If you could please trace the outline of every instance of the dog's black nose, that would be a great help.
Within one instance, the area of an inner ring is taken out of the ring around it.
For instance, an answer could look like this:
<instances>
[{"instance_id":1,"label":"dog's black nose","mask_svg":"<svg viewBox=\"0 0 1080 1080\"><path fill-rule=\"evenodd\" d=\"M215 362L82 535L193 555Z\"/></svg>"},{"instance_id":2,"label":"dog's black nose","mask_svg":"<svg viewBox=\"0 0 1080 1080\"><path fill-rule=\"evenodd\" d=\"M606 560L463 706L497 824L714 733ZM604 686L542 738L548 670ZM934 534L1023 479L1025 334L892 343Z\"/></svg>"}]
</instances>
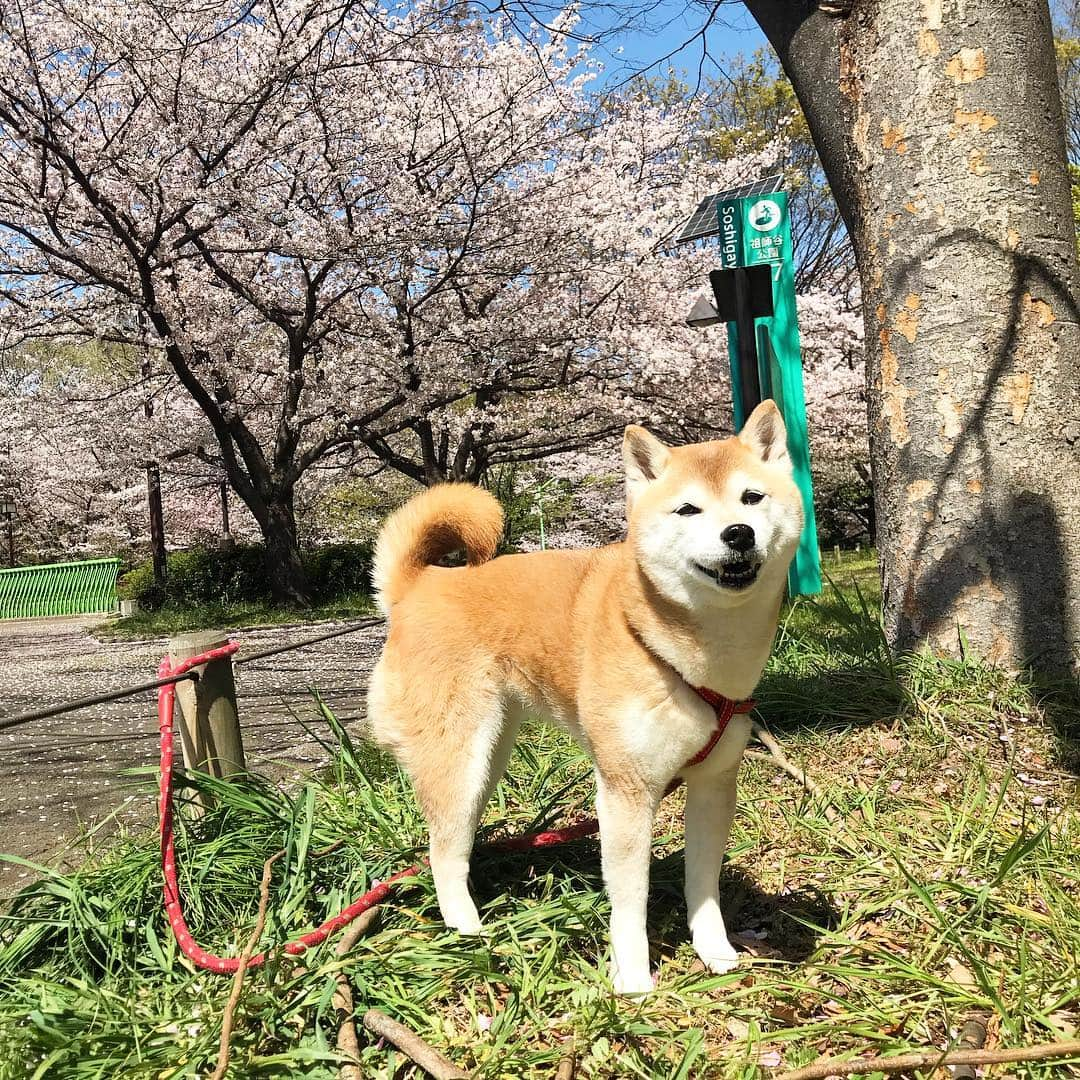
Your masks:
<instances>
[{"instance_id":1,"label":"dog's black nose","mask_svg":"<svg viewBox=\"0 0 1080 1080\"><path fill-rule=\"evenodd\" d=\"M746 524L739 523L728 526L721 534L721 539L738 552L745 553L755 546L755 536L753 528Z\"/></svg>"}]
</instances>

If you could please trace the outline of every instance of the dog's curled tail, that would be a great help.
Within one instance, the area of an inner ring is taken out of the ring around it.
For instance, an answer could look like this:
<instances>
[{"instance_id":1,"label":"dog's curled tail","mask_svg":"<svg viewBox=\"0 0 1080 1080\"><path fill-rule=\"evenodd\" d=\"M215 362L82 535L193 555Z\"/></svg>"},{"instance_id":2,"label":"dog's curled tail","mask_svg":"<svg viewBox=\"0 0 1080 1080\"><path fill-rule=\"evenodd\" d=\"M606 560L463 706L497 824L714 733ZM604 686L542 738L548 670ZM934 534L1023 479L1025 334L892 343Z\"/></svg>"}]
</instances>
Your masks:
<instances>
[{"instance_id":1,"label":"dog's curled tail","mask_svg":"<svg viewBox=\"0 0 1080 1080\"><path fill-rule=\"evenodd\" d=\"M373 578L378 605L386 613L403 598L423 570L451 552L464 548L469 565L484 563L495 554L503 532L503 511L497 500L487 491L467 483L440 483L417 495L391 515L384 524L377 540L373 564Z\"/></svg>"}]
</instances>

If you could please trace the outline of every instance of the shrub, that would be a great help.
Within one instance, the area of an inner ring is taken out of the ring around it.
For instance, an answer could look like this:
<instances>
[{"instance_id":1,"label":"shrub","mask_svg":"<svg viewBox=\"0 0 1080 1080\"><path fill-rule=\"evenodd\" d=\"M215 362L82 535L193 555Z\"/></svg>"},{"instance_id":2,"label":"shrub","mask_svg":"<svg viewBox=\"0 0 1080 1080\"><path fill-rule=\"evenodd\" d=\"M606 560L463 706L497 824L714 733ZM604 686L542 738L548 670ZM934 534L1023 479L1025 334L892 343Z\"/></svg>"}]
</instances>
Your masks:
<instances>
[{"instance_id":1,"label":"shrub","mask_svg":"<svg viewBox=\"0 0 1080 1080\"><path fill-rule=\"evenodd\" d=\"M872 544L875 530L874 505L872 489L866 477L856 473L850 477L828 477L824 482L818 477L815 487L815 495L819 542L823 549L837 545L846 547L858 543Z\"/></svg>"},{"instance_id":2,"label":"shrub","mask_svg":"<svg viewBox=\"0 0 1080 1080\"><path fill-rule=\"evenodd\" d=\"M304 554L304 561L316 599L327 600L348 594L371 593L372 543L348 543L342 542L322 546Z\"/></svg>"},{"instance_id":3,"label":"shrub","mask_svg":"<svg viewBox=\"0 0 1080 1080\"><path fill-rule=\"evenodd\" d=\"M172 553L167 558L166 584L163 589L155 586L152 560L144 561L122 577L117 586L121 598L137 600L144 610L155 610L167 604L182 607L210 604L233 604L270 601L271 597L265 567L265 553L262 545L251 544L225 549L200 547ZM370 591L371 544L339 543L312 550L303 556L314 596L319 600L331 600L341 595Z\"/></svg>"},{"instance_id":4,"label":"shrub","mask_svg":"<svg viewBox=\"0 0 1080 1080\"><path fill-rule=\"evenodd\" d=\"M534 546L546 546L547 534L558 530L568 520L573 505L572 486L569 481L558 478L538 479L536 472L521 472L516 465L506 465L489 472L485 482L487 488L501 504L505 518L505 530L500 552L511 552Z\"/></svg>"}]
</instances>

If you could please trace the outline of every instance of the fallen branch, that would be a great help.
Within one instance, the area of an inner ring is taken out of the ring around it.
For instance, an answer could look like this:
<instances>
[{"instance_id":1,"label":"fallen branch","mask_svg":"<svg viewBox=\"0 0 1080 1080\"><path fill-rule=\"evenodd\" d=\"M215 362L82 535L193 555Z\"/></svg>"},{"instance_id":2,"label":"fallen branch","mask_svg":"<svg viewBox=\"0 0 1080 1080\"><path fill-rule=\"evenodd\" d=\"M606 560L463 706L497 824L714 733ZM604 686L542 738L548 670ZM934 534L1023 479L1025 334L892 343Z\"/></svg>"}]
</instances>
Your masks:
<instances>
[{"instance_id":1,"label":"fallen branch","mask_svg":"<svg viewBox=\"0 0 1080 1080\"><path fill-rule=\"evenodd\" d=\"M1080 1057L1080 1039L1012 1049L929 1051L886 1057L877 1057L852 1060L839 1060L835 1058L824 1058L808 1066L772 1076L772 1080L822 1080L826 1077L855 1075L876 1072L896 1073L921 1068L934 1068L949 1065L981 1065L1042 1060L1064 1057Z\"/></svg>"},{"instance_id":2,"label":"fallen branch","mask_svg":"<svg viewBox=\"0 0 1080 1080\"><path fill-rule=\"evenodd\" d=\"M822 800L825 817L831 822L835 823L841 820L839 813L827 802L825 794L816 782L808 776L805 771L794 764L788 759L775 739L760 723L754 722L752 726L753 735L768 749L771 758L786 772L801 783L807 792L812 796Z\"/></svg>"},{"instance_id":3,"label":"fallen branch","mask_svg":"<svg viewBox=\"0 0 1080 1080\"><path fill-rule=\"evenodd\" d=\"M335 974L336 985L332 1004L343 1016L339 1029L336 1044L339 1051L353 1059L351 1063L344 1064L339 1071L339 1080L363 1080L359 1066L360 1048L354 1020L354 1003L349 980L342 970ZM335 946L335 957L344 957L378 917L377 905L360 915L344 933Z\"/></svg>"},{"instance_id":4,"label":"fallen branch","mask_svg":"<svg viewBox=\"0 0 1080 1080\"><path fill-rule=\"evenodd\" d=\"M568 1040L566 1048L560 1060L555 1076L555 1080L574 1080L576 1069L576 1051L572 1040Z\"/></svg>"},{"instance_id":5,"label":"fallen branch","mask_svg":"<svg viewBox=\"0 0 1080 1080\"><path fill-rule=\"evenodd\" d=\"M345 931L335 946L335 956L342 957L348 953L362 936L366 934L375 921L379 918L380 908L376 905L361 913Z\"/></svg>"},{"instance_id":6,"label":"fallen branch","mask_svg":"<svg viewBox=\"0 0 1080 1080\"><path fill-rule=\"evenodd\" d=\"M286 853L281 849L265 861L260 886L259 903L255 927L240 956L231 991L224 1010L217 1062L209 1080L221 1080L227 1070L230 1056L230 1042L235 1010L240 998L247 966L257 946L265 925L269 901L269 892L272 869L275 863Z\"/></svg>"},{"instance_id":7,"label":"fallen branch","mask_svg":"<svg viewBox=\"0 0 1080 1080\"><path fill-rule=\"evenodd\" d=\"M224 1009L218 1056L215 1068L208 1080L222 1080L229 1063L231 1034L233 1027L235 1010L241 995L246 970L264 929L269 903L269 891L272 868L277 861L285 855L285 849L280 849L265 861L261 880L258 910L254 929L240 956L229 998ZM321 857L335 851L345 844L346 840L342 838L326 847L313 853L313 857Z\"/></svg>"},{"instance_id":8,"label":"fallen branch","mask_svg":"<svg viewBox=\"0 0 1080 1080\"><path fill-rule=\"evenodd\" d=\"M368 1009L363 1016L363 1024L368 1030L392 1043L413 1061L437 1080L467 1080L469 1074L455 1065L408 1028L376 1009Z\"/></svg>"},{"instance_id":9,"label":"fallen branch","mask_svg":"<svg viewBox=\"0 0 1080 1080\"><path fill-rule=\"evenodd\" d=\"M981 1050L985 1045L988 1033L987 1026L988 1018L981 1015L971 1015L963 1026L958 1037L958 1049ZM957 1065L953 1071L953 1080L977 1080L976 1067L971 1063Z\"/></svg>"}]
</instances>

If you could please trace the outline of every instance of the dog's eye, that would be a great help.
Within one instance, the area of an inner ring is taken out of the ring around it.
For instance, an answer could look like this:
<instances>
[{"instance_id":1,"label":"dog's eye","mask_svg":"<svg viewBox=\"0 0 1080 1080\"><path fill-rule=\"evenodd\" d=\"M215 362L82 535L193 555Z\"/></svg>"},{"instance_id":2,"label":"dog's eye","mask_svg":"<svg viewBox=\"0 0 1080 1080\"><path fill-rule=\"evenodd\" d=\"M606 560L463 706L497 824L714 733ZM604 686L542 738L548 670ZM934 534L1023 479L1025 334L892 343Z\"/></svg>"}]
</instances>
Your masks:
<instances>
[{"instance_id":1,"label":"dog's eye","mask_svg":"<svg viewBox=\"0 0 1080 1080\"><path fill-rule=\"evenodd\" d=\"M702 512L700 508L688 503L684 503L673 512L681 516L690 516L698 514Z\"/></svg>"},{"instance_id":2,"label":"dog's eye","mask_svg":"<svg viewBox=\"0 0 1080 1080\"><path fill-rule=\"evenodd\" d=\"M741 496L741 502L746 505L755 505L761 502L765 497L763 493L750 489L746 489Z\"/></svg>"}]
</instances>

